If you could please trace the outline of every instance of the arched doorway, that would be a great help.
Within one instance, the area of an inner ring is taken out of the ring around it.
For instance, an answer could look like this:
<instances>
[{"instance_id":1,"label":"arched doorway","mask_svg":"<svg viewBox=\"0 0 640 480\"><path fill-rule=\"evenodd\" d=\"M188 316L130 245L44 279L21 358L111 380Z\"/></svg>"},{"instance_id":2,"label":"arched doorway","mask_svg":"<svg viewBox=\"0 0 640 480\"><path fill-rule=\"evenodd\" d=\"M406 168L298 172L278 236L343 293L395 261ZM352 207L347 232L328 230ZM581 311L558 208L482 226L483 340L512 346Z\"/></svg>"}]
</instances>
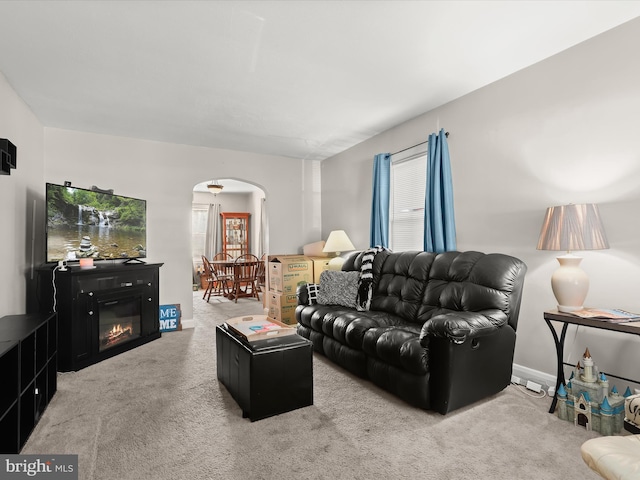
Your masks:
<instances>
[{"instance_id":1,"label":"arched doorway","mask_svg":"<svg viewBox=\"0 0 640 480\"><path fill-rule=\"evenodd\" d=\"M203 271L202 256L212 258L217 253L223 250L223 246L221 214L232 212L248 214L247 235L247 252L255 255L259 258L268 251L268 235L265 191L260 186L238 179L224 178L206 179L193 187L192 214L192 256L194 284L194 290L201 290L204 285L200 275ZM214 193L207 186L214 183L222 186L222 190Z\"/></svg>"}]
</instances>

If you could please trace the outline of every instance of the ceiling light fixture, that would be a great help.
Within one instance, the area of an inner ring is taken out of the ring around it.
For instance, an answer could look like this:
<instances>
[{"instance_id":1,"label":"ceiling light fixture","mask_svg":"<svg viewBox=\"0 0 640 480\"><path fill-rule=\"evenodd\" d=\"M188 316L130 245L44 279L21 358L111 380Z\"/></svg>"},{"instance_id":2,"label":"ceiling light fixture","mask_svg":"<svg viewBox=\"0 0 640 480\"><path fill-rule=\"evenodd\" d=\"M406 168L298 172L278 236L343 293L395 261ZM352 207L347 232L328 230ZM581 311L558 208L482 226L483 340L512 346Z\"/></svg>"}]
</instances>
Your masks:
<instances>
[{"instance_id":1,"label":"ceiling light fixture","mask_svg":"<svg viewBox=\"0 0 640 480\"><path fill-rule=\"evenodd\" d=\"M207 185L208 191L215 195L216 195L222 191L224 187L222 186L224 185L219 184L214 180L213 182Z\"/></svg>"}]
</instances>

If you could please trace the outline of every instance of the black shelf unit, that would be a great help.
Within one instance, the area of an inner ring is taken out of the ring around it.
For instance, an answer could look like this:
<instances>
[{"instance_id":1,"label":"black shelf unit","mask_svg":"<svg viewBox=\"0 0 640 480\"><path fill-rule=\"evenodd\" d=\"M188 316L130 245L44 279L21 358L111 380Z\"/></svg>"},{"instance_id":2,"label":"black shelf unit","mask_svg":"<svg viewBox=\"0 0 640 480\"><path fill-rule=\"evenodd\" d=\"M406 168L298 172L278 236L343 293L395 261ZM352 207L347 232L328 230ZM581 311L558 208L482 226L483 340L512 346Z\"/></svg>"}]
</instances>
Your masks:
<instances>
[{"instance_id":1,"label":"black shelf unit","mask_svg":"<svg viewBox=\"0 0 640 480\"><path fill-rule=\"evenodd\" d=\"M9 454L19 453L57 390L57 314L42 314L11 315L0 318L0 384L2 388L0 392L0 453Z\"/></svg>"}]
</instances>

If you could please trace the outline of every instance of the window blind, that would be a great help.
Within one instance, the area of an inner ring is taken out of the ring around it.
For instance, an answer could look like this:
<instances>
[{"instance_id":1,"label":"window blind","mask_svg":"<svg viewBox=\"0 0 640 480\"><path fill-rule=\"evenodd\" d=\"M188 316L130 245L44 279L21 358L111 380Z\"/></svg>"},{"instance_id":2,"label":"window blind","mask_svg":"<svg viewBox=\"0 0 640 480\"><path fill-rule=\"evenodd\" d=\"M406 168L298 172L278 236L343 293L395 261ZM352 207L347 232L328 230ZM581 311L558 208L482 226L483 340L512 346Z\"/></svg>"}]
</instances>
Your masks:
<instances>
[{"instance_id":1,"label":"window blind","mask_svg":"<svg viewBox=\"0 0 640 480\"><path fill-rule=\"evenodd\" d=\"M427 155L424 145L404 152L401 158L393 158L391 169L391 194L390 245L391 251L423 250L424 226L424 208L425 200Z\"/></svg>"}]
</instances>

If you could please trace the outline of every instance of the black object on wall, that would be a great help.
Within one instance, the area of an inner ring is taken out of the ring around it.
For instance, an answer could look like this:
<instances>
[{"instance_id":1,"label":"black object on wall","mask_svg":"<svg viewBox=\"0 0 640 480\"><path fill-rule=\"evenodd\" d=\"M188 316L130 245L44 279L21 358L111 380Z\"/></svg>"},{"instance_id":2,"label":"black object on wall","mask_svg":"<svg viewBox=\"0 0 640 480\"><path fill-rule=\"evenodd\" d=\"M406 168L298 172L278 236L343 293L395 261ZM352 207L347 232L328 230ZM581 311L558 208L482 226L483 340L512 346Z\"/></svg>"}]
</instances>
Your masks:
<instances>
[{"instance_id":1,"label":"black object on wall","mask_svg":"<svg viewBox=\"0 0 640 480\"><path fill-rule=\"evenodd\" d=\"M17 167L17 149L15 145L11 143L8 139L0 139L0 175L10 175L10 170Z\"/></svg>"}]
</instances>

